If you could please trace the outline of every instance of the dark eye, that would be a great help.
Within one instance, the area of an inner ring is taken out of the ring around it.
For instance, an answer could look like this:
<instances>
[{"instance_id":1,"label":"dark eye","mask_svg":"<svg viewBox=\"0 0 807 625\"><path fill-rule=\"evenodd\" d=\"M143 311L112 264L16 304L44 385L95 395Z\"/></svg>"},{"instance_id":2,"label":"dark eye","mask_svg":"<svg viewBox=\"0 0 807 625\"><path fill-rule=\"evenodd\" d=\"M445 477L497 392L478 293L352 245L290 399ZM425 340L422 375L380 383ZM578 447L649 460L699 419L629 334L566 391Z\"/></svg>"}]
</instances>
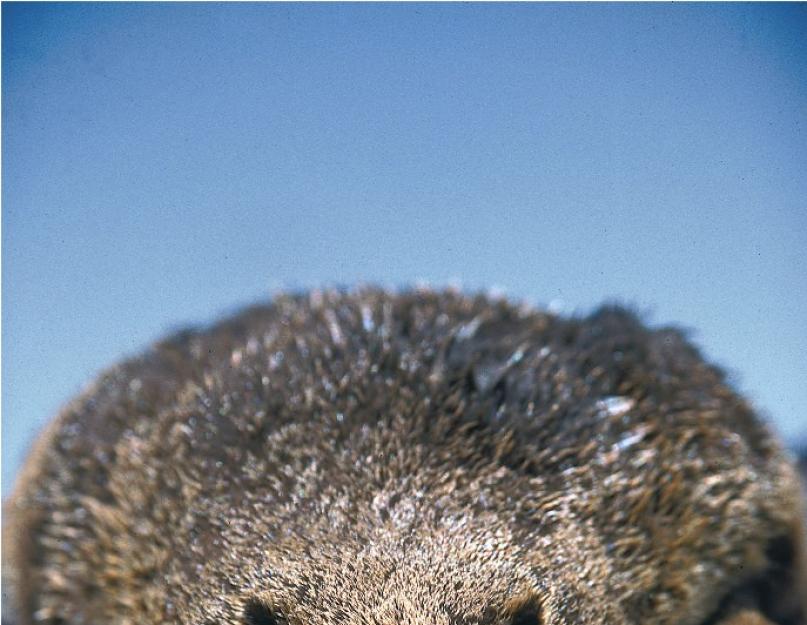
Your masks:
<instances>
[{"instance_id":1,"label":"dark eye","mask_svg":"<svg viewBox=\"0 0 807 625\"><path fill-rule=\"evenodd\" d=\"M542 625L540 606L537 601L531 600L518 607L515 611L510 621L510 625Z\"/></svg>"},{"instance_id":2,"label":"dark eye","mask_svg":"<svg viewBox=\"0 0 807 625\"><path fill-rule=\"evenodd\" d=\"M720 602L717 608L701 625L715 625L731 622L749 622L782 625L799 625L806 622L801 600L797 599L800 580L798 565L800 554L798 545L788 536L780 536L769 543L766 550L768 568L755 577L745 580L726 594ZM748 619L734 618L740 611L751 615Z\"/></svg>"},{"instance_id":3,"label":"dark eye","mask_svg":"<svg viewBox=\"0 0 807 625\"><path fill-rule=\"evenodd\" d=\"M244 625L279 625L279 621L275 614L266 606L261 602L257 600L249 600L245 606L243 616L243 621Z\"/></svg>"}]
</instances>

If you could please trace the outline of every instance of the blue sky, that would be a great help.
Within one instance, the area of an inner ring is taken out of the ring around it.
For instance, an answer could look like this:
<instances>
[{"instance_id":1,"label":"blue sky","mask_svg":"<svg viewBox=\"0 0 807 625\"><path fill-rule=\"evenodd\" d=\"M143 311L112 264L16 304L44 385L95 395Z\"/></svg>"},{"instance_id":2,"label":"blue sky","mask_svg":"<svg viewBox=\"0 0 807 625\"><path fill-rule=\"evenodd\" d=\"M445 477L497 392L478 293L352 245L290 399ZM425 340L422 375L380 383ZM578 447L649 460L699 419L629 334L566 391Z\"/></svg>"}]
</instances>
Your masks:
<instances>
[{"instance_id":1,"label":"blue sky","mask_svg":"<svg viewBox=\"0 0 807 625\"><path fill-rule=\"evenodd\" d=\"M279 289L362 282L402 285L421 279L440 285L459 278L468 289L499 286L512 296L579 312L612 298L640 307L653 323L676 323L696 329L694 338L793 443L807 440L807 10L804 4L498 5L420 4L2 4L2 46L2 274L3 494L8 492L28 445L47 419L102 368L186 323L202 324Z\"/></svg>"}]
</instances>

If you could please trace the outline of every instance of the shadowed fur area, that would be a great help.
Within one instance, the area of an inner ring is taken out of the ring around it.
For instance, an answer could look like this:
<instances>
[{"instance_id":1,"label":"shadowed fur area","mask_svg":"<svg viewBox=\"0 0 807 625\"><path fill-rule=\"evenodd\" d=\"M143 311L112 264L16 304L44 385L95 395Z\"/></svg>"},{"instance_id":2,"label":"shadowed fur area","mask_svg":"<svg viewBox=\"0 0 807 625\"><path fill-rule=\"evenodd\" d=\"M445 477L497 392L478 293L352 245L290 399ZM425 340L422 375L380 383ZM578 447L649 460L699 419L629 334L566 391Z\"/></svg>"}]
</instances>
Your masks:
<instances>
[{"instance_id":1,"label":"shadowed fur area","mask_svg":"<svg viewBox=\"0 0 807 625\"><path fill-rule=\"evenodd\" d=\"M35 445L4 511L4 623L60 625L334 625L797 625L805 623L803 503L796 466L749 406L675 328L649 329L622 307L604 307L586 318L562 318L496 298L423 290L394 293L370 288L280 296L206 329L182 332L105 372L60 414Z\"/></svg>"}]
</instances>

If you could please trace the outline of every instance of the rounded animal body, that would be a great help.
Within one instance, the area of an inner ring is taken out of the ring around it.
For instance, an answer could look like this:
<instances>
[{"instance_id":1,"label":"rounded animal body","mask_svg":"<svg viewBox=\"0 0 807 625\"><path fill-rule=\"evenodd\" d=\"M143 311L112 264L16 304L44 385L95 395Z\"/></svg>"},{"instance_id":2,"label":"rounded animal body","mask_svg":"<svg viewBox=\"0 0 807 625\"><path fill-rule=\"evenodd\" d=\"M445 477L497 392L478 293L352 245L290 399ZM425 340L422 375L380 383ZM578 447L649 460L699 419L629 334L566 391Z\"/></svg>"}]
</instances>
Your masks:
<instances>
[{"instance_id":1,"label":"rounded animal body","mask_svg":"<svg viewBox=\"0 0 807 625\"><path fill-rule=\"evenodd\" d=\"M195 625L674 625L795 625L804 622L803 513L797 472L775 437L677 329L649 329L624 308L606 307L585 318L565 319L499 299L425 290L398 293L364 289L278 297L204 330L181 333L110 369L64 410L37 442L4 512L4 585L18 625L154 625L168 623Z\"/></svg>"}]
</instances>

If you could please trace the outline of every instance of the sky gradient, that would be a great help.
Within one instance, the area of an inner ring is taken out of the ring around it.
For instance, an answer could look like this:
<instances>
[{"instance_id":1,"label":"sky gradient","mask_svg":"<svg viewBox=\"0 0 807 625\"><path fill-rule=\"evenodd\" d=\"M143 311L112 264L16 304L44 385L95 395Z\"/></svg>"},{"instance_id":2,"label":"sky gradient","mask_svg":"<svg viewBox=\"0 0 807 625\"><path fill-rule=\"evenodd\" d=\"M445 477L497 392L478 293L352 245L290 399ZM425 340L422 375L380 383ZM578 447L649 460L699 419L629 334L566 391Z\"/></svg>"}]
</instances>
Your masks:
<instances>
[{"instance_id":1,"label":"sky gradient","mask_svg":"<svg viewBox=\"0 0 807 625\"><path fill-rule=\"evenodd\" d=\"M615 299L636 306L650 322L694 328L693 338L795 446L807 436L807 6L767 4L495 4L46 4L2 4L2 357L2 491L7 494L33 437L62 404L113 361L186 324L203 324L278 290L365 282L401 286L425 279L439 286L458 279L469 290L498 286L511 296L572 313Z\"/></svg>"}]
</instances>

